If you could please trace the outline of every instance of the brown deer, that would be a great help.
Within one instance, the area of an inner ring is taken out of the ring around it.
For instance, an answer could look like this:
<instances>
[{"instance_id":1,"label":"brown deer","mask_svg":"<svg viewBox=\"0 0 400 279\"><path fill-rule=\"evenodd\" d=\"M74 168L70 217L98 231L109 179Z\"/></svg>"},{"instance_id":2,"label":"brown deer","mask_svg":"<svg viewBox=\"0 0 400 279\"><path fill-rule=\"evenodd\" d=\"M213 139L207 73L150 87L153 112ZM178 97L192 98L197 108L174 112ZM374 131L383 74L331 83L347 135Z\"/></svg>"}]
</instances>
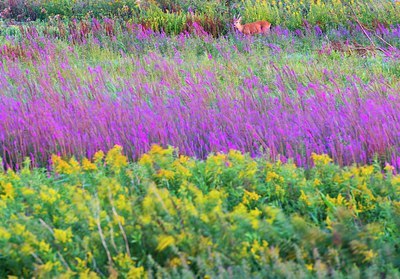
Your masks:
<instances>
[{"instance_id":1,"label":"brown deer","mask_svg":"<svg viewBox=\"0 0 400 279\"><path fill-rule=\"evenodd\" d=\"M238 30L240 32L246 35L263 34L268 34L270 30L271 25L272 24L267 21L257 21L252 23L248 23L243 25L241 23L241 17L237 18L235 16L234 21L234 25Z\"/></svg>"}]
</instances>

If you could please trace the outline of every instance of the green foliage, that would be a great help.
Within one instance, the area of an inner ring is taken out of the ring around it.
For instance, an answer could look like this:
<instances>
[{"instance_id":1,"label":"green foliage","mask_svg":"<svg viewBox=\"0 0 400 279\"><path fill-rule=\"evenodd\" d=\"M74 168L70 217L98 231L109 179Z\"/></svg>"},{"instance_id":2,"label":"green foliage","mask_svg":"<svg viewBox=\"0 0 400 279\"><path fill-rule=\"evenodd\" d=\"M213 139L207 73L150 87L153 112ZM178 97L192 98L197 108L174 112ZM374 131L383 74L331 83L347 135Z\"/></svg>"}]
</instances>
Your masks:
<instances>
[{"instance_id":1,"label":"green foliage","mask_svg":"<svg viewBox=\"0 0 400 279\"><path fill-rule=\"evenodd\" d=\"M187 18L185 14L181 13L172 13L168 11L164 12L157 6L152 6L141 15L140 19L144 24L145 26L150 28L155 31L163 31L169 34L178 34L182 32L186 26L186 22Z\"/></svg>"},{"instance_id":2,"label":"green foliage","mask_svg":"<svg viewBox=\"0 0 400 279\"><path fill-rule=\"evenodd\" d=\"M301 1L281 0L268 1L264 0L208 1L190 1L160 0L156 1L146 0L137 1L131 0L101 0L97 1L83 0L45 0L25 1L19 0L10 2L3 0L0 3L1 18L26 19L34 20L38 18L46 21L49 17L60 16L67 18L102 17L121 18L138 23L144 23L155 30L163 30L170 34L176 34L190 29L191 18L196 17L206 31L214 27L218 30L211 30L211 34L215 36L226 33L231 27L232 19L235 14L241 14L245 23L260 20L267 20L274 26L279 25L293 30L302 29L309 24L319 26L323 31L330 27L349 26L354 20L354 16L358 17L365 26L374 28L381 24L386 26L400 24L400 5L389 0L382 1L372 0L365 1L359 0L346 1L336 0L305 0Z\"/></svg>"},{"instance_id":3,"label":"green foliage","mask_svg":"<svg viewBox=\"0 0 400 279\"><path fill-rule=\"evenodd\" d=\"M105 0L97 1L77 0L73 1L69 0L54 0L50 1L42 1L41 7L43 8L42 19L48 16L52 16L59 15L64 16L68 18L73 17L81 18L86 16L103 17L101 16L110 17L118 16L127 17L131 17L133 9L137 8L136 1L126 0Z\"/></svg>"},{"instance_id":4,"label":"green foliage","mask_svg":"<svg viewBox=\"0 0 400 279\"><path fill-rule=\"evenodd\" d=\"M92 277L117 276L135 278L147 276L212 278L216 276L241 278L254 277L266 278L346 276L371 277L382 276L399 277L400 175L394 175L389 165L383 171L377 166L354 166L343 168L333 164L328 156L313 154L314 167L308 170L301 169L291 163L271 162L261 159L255 160L234 150L226 154L210 154L206 161L201 161L181 155L173 148L164 149L156 145L136 163L129 163L118 145L106 154L98 151L91 160L84 159L79 162L73 158L68 160L53 155L53 170L49 172L39 169L30 169L28 159L20 172L0 172L0 249L0 276L14 275L21 277L91 276Z\"/></svg>"},{"instance_id":5,"label":"green foliage","mask_svg":"<svg viewBox=\"0 0 400 279\"><path fill-rule=\"evenodd\" d=\"M249 22L262 19L270 21L274 25L281 25L293 30L303 28L307 21L310 25L319 25L322 29L333 28L340 26L347 26L350 22L354 22L354 16L356 15L364 25L375 28L377 24L400 24L399 18L395 19L396 15L400 12L400 7L391 1L378 1L370 0L366 1L354 0L350 1L332 0L323 1L321 0L313 1L315 0L292 1L288 0L266 1L257 0L253 1L243 0L242 3L243 9L242 13L244 18Z\"/></svg>"}]
</instances>

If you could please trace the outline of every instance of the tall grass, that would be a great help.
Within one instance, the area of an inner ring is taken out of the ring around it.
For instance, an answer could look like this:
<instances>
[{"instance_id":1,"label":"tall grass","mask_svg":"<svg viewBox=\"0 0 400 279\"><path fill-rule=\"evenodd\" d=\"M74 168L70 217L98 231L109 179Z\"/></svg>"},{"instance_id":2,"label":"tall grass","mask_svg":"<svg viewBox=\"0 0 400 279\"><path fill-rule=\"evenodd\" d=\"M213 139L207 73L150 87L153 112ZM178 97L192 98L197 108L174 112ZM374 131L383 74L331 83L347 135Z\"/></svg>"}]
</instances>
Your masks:
<instances>
[{"instance_id":1,"label":"tall grass","mask_svg":"<svg viewBox=\"0 0 400 279\"><path fill-rule=\"evenodd\" d=\"M344 40L350 33L345 30L330 32L328 40L311 30L304 34L291 33L278 27L269 38L246 38L234 35L216 40L205 33L173 37L143 29L138 25L121 25L107 19L104 23L94 21L88 25L47 25L45 29L28 28L3 44L0 68L1 108L0 134L1 156L7 165L17 167L27 155L37 165L46 165L51 153L67 156L90 156L98 149L107 149L118 143L125 147L128 155L135 158L146 152L152 143L174 145L186 154L204 158L209 152L224 151L233 148L256 155L280 156L282 161L292 157L297 164L307 166L312 152L327 153L339 164L370 163L375 159L400 167L399 132L399 68L397 48L387 48L383 54L373 53L361 58L356 52L345 53L335 50L332 45L333 40ZM398 29L381 29L387 40L396 45ZM65 41L53 38L67 38L72 45L67 46ZM361 43L366 40L353 36ZM339 66L335 59L343 59Z\"/></svg>"}]
</instances>

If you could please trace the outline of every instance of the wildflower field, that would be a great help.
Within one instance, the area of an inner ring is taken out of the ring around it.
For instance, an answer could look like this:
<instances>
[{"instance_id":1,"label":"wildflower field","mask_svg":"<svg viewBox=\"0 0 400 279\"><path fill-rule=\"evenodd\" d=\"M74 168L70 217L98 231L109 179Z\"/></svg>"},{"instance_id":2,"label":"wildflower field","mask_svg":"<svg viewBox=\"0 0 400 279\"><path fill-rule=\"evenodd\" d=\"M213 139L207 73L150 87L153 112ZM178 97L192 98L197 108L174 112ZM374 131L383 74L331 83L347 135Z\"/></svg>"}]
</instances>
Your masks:
<instances>
[{"instance_id":1,"label":"wildflower field","mask_svg":"<svg viewBox=\"0 0 400 279\"><path fill-rule=\"evenodd\" d=\"M201 1L149 0L34 0L0 0L0 278L362 278L400 278L400 1L282 0ZM245 23L265 19L273 24L269 35L244 36L232 27L232 19L239 13Z\"/></svg>"}]
</instances>

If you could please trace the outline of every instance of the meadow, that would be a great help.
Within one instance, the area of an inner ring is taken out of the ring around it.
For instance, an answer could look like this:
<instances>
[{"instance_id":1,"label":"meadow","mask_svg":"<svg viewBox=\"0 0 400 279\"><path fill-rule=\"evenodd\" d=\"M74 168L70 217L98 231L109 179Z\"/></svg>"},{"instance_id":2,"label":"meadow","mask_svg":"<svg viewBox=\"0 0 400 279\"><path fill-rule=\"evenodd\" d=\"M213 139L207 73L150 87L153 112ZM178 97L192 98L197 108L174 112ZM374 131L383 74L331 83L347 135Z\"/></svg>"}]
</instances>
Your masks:
<instances>
[{"instance_id":1,"label":"meadow","mask_svg":"<svg viewBox=\"0 0 400 279\"><path fill-rule=\"evenodd\" d=\"M400 274L400 78L400 6L397 1L310 1L178 1L78 0L24 1L0 1L0 277L77 278L111 277L116 278L348 278L398 278ZM247 22L263 19L273 23L270 35L244 36L232 27L232 18L238 14Z\"/></svg>"}]
</instances>

